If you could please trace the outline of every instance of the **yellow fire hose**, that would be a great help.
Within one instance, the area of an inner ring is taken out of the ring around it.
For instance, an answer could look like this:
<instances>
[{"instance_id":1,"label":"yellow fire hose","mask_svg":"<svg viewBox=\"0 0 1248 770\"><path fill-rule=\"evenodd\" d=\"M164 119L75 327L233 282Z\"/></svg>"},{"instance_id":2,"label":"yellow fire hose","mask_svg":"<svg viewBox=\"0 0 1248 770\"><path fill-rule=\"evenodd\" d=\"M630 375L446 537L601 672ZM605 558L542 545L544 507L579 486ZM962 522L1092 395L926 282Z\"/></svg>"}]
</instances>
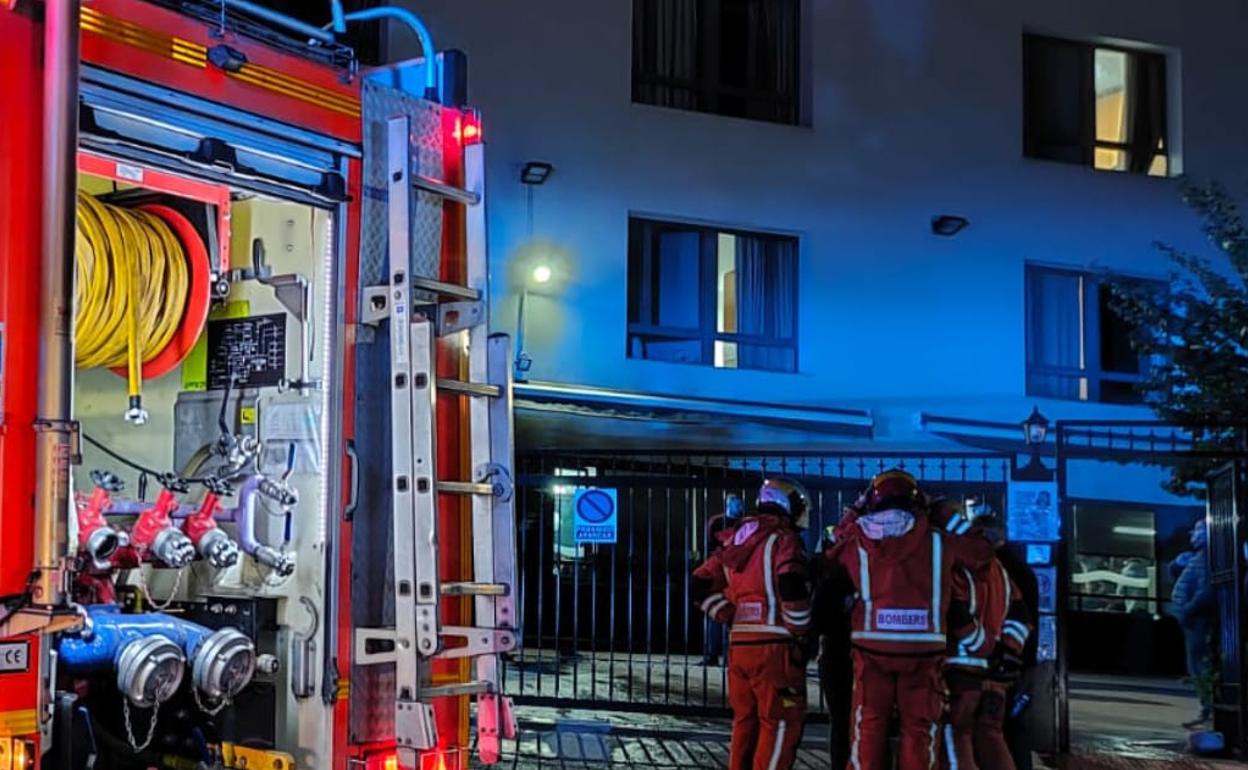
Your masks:
<instances>
[{"instance_id":1,"label":"yellow fire hose","mask_svg":"<svg viewBox=\"0 0 1248 770\"><path fill-rule=\"evenodd\" d=\"M190 279L185 250L169 225L161 218L147 212L115 206L80 192L78 196L76 245L75 338L77 367L126 368L130 401L125 418L140 425L146 418L141 399L142 366L167 346L181 323L187 302Z\"/></svg>"}]
</instances>

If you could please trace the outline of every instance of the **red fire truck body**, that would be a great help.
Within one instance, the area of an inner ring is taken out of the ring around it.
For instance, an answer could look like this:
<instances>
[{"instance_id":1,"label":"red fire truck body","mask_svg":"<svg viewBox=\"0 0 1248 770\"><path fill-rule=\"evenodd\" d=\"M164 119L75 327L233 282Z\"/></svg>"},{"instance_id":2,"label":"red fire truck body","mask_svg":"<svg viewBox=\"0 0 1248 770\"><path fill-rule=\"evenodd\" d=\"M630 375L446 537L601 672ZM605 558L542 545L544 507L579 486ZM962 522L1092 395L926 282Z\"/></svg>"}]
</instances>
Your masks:
<instances>
[{"instance_id":1,"label":"red fire truck body","mask_svg":"<svg viewBox=\"0 0 1248 770\"><path fill-rule=\"evenodd\" d=\"M122 767L332 767L465 766L470 743L490 762L510 728L509 706L499 693L496 655L515 646L510 601L508 342L486 331L481 126L448 85L449 54L365 74L336 40L240 2L157 4L140 0L27 1L0 3L0 100L8 127L0 156L5 205L0 207L0 674L0 767L83 767L84 740ZM91 323L141 329L124 340L100 343L138 356L146 317L134 298L152 281L176 331L160 351L147 351L128 387L125 364L83 365ZM78 347L68 413L48 414L47 372L56 370L57 319ZM57 135L73 137L69 204L59 211L49 179ZM68 297L43 279L54 262L78 279ZM123 238L140 225L166 240L166 253ZM171 254L165 274L123 271L158 253ZM49 252L49 229L77 219L77 234ZM111 278L97 279L83 252L113 258ZM57 111L56 77L75 83L71 101ZM431 87L416 95L391 86L413 76ZM337 3L327 3L326 22L349 23ZM129 306L119 297L124 279L136 284Z\"/></svg>"}]
</instances>

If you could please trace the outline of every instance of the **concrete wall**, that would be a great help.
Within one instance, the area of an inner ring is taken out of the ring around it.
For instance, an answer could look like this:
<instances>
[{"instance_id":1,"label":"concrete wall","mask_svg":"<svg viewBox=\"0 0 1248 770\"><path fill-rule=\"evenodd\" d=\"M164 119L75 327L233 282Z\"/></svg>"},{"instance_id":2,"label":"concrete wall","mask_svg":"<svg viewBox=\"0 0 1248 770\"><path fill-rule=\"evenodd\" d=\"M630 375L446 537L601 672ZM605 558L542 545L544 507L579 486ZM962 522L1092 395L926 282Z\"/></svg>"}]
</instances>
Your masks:
<instances>
[{"instance_id":1,"label":"concrete wall","mask_svg":"<svg viewBox=\"0 0 1248 770\"><path fill-rule=\"evenodd\" d=\"M1025 397L1024 263L1030 261L1162 276L1168 268L1149 245L1156 239L1203 250L1197 220L1180 204L1178 182L1027 159L1022 154L1021 39L1025 30L1091 40L1143 42L1171 53L1174 163L1199 179L1218 178L1240 193L1248 192L1248 110L1237 96L1248 63L1242 51L1248 8L1235 0L1199 0L1184 7L1133 0L807 0L805 11L807 126L791 127L639 105L631 103L631 3L627 0L408 0L430 25L439 46L468 52L471 102L483 111L489 158L490 239L494 263L493 324L514 332L518 286L539 259L556 269L548 291L530 301L527 344L533 379L699 396L873 408L884 434L910 435L915 411L1005 420L1024 418L1035 400ZM792 374L749 372L627 359L627 223L630 212L800 235L799 372ZM1039 402L1048 417L1147 417L1142 410L1065 402ZM556 168L547 184L534 190L531 235L519 169L528 160L549 160ZM972 225L955 239L932 236L928 220L941 212L966 216ZM392 37L392 59L419 50L404 30Z\"/></svg>"}]
</instances>

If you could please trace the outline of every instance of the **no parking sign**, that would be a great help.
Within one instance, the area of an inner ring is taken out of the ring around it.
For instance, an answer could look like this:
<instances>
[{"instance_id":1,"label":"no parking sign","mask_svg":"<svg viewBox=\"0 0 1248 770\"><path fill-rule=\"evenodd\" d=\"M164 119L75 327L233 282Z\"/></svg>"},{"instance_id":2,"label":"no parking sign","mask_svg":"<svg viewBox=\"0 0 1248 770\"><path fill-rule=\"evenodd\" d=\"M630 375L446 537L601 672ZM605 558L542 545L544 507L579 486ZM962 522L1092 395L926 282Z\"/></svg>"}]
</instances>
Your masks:
<instances>
[{"instance_id":1,"label":"no parking sign","mask_svg":"<svg viewBox=\"0 0 1248 770\"><path fill-rule=\"evenodd\" d=\"M617 490L592 487L578 487L575 492L573 503L573 516L574 538L578 544L613 544L617 542L618 529L617 506Z\"/></svg>"}]
</instances>

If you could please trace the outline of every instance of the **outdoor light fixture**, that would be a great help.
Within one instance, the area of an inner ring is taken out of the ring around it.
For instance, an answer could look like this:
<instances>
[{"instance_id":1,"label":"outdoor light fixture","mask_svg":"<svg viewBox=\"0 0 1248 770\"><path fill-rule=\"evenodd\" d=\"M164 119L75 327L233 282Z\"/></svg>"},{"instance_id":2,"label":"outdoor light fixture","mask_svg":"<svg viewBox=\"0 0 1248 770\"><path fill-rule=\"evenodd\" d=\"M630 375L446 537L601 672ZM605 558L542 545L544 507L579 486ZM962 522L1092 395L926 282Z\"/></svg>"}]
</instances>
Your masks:
<instances>
[{"instance_id":1,"label":"outdoor light fixture","mask_svg":"<svg viewBox=\"0 0 1248 770\"><path fill-rule=\"evenodd\" d=\"M552 279L552 271L550 267L544 264L542 264L535 267L532 272L532 278L535 284L546 284Z\"/></svg>"},{"instance_id":2,"label":"outdoor light fixture","mask_svg":"<svg viewBox=\"0 0 1248 770\"><path fill-rule=\"evenodd\" d=\"M533 161L529 161L524 164L521 171L520 182L526 185L535 186L544 184L547 180L553 170L553 165L547 162Z\"/></svg>"},{"instance_id":3,"label":"outdoor light fixture","mask_svg":"<svg viewBox=\"0 0 1248 770\"><path fill-rule=\"evenodd\" d=\"M1045 442L1050 424L1049 420L1039 412L1038 407L1033 407L1033 411L1029 417L1021 423L1024 435L1025 443L1030 446L1037 447Z\"/></svg>"},{"instance_id":4,"label":"outdoor light fixture","mask_svg":"<svg viewBox=\"0 0 1248 770\"><path fill-rule=\"evenodd\" d=\"M953 215L937 215L932 218L931 223L931 230L933 234L945 237L951 237L956 235L969 225L969 220L964 217Z\"/></svg>"},{"instance_id":5,"label":"outdoor light fixture","mask_svg":"<svg viewBox=\"0 0 1248 770\"><path fill-rule=\"evenodd\" d=\"M1020 424L1025 444L1030 448L1030 457L1026 466L1019 468L1015 467L1015 478L1019 480L1038 481L1048 481L1052 479L1052 471L1044 465L1040 457L1041 451L1047 437L1050 424L1049 420L1039 412L1038 407L1033 407L1033 412Z\"/></svg>"}]
</instances>

